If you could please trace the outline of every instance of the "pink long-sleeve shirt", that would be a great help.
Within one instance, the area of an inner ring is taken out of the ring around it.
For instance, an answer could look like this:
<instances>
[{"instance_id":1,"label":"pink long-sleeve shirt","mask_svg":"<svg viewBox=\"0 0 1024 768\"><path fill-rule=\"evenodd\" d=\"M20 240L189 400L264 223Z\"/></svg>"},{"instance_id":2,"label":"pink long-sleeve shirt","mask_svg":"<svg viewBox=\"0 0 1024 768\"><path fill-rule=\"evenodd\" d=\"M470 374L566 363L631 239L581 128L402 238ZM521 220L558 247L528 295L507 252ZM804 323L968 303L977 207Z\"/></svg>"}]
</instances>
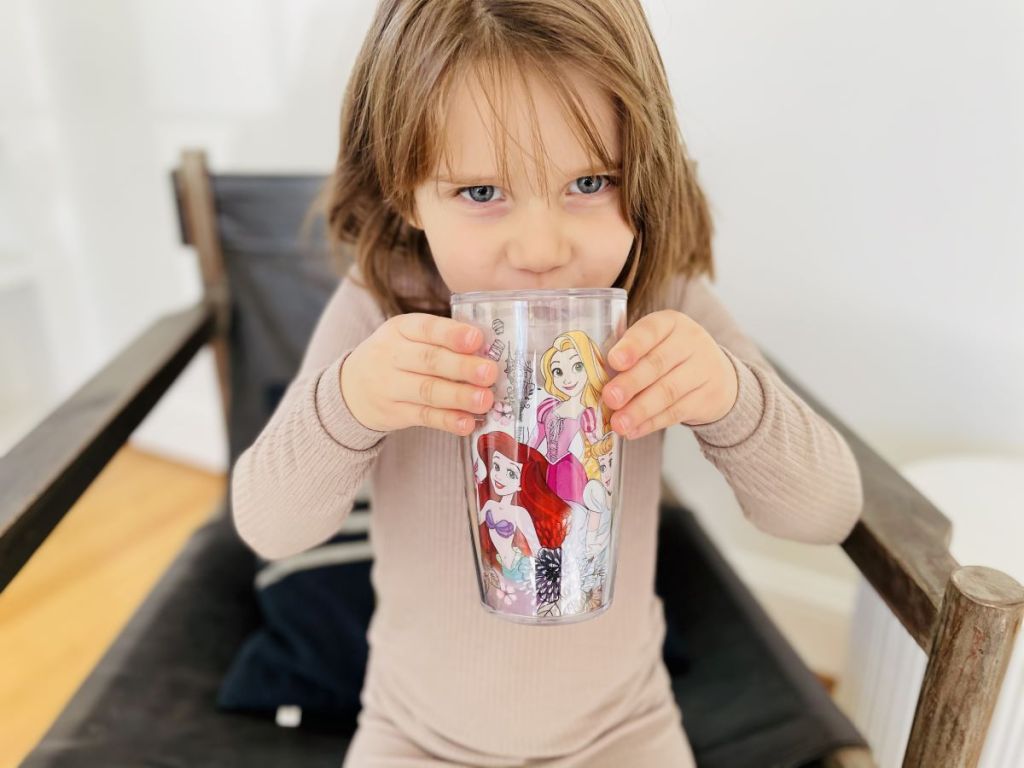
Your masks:
<instances>
[{"instance_id":1,"label":"pink long-sleeve shirt","mask_svg":"<svg viewBox=\"0 0 1024 768\"><path fill-rule=\"evenodd\" d=\"M242 539L265 559L281 558L323 543L340 529L365 478L370 477L372 491L371 538L375 558L371 576L378 602L368 633L370 653L362 701L382 711L416 742L434 751L542 757L575 751L617 723L671 699L670 679L661 658L665 627L661 601L654 592L656 538L664 430L633 441L623 440L621 525L614 599L608 611L593 619L562 626L525 626L498 619L481 607L467 519L468 505L459 436L421 426L383 433L363 426L349 411L340 388L340 371L347 354L386 320L377 302L352 279L359 271L353 266L328 302L316 326L297 373L262 432L234 464L231 482L232 517ZM861 513L862 491L858 466L843 437L786 386L716 296L707 279L679 276L666 288L663 305L691 316L711 334L735 366L739 384L737 403L721 420L692 428L703 454L728 480L748 521L774 536L818 544L837 544L847 537Z\"/></svg>"}]
</instances>

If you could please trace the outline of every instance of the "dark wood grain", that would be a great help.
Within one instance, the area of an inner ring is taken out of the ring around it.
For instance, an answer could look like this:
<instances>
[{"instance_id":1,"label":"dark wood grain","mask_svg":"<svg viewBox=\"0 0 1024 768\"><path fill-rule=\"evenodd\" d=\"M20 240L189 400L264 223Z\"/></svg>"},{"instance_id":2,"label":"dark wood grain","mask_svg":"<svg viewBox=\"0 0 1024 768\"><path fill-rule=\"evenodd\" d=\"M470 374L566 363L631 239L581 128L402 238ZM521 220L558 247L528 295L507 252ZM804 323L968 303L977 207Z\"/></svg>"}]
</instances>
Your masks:
<instances>
[{"instance_id":1,"label":"dark wood grain","mask_svg":"<svg viewBox=\"0 0 1024 768\"><path fill-rule=\"evenodd\" d=\"M202 279L204 298L214 308L215 331L210 343L214 358L222 407L221 412L227 429L231 398L228 335L230 319L230 294L218 225L215 197L205 154L202 150L183 150L179 168L172 173L172 178L184 243L194 246Z\"/></svg>"}]
</instances>

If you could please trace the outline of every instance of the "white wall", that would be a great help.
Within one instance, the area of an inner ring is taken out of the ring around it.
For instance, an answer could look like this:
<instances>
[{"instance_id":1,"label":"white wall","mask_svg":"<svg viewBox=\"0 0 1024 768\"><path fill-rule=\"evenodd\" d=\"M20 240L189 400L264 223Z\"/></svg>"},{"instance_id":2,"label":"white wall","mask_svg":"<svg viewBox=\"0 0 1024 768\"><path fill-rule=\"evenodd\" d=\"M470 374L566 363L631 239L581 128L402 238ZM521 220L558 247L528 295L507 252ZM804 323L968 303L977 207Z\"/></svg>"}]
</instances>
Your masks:
<instances>
[{"instance_id":1,"label":"white wall","mask_svg":"<svg viewBox=\"0 0 1024 768\"><path fill-rule=\"evenodd\" d=\"M890 460L899 462L953 449L1024 453L1024 216L1024 6L1012 0L973 4L945 2L780 3L648 1L647 6L671 79L680 119L716 216L719 293L747 331ZM335 154L339 102L349 69L373 10L372 3L334 0L0 0L0 348L6 374L0 384L0 453L159 314L197 299L200 282L192 253L178 244L168 174L183 147L204 146L215 169L327 170ZM700 504L706 525L810 659L826 671L837 666L855 573L840 552L771 539L746 524L721 476L699 456L690 434L678 428L669 435L667 462L679 492ZM224 445L210 358L204 353L135 436L138 443L221 470Z\"/></svg>"},{"instance_id":2,"label":"white wall","mask_svg":"<svg viewBox=\"0 0 1024 768\"><path fill-rule=\"evenodd\" d=\"M715 3L656 0L647 4L672 84L683 129L704 181L717 222L718 291L744 329L894 464L949 451L1024 452L1024 146L1024 6L1016 2ZM705 524L790 637L817 669L834 672L841 668L857 573L839 549L803 546L765 536L746 523L723 478L701 458L691 435L676 429L667 442L681 463L672 480L682 496L695 499Z\"/></svg>"},{"instance_id":3,"label":"white wall","mask_svg":"<svg viewBox=\"0 0 1024 768\"><path fill-rule=\"evenodd\" d=\"M161 313L185 306L200 297L200 280L193 252L179 245L169 174L184 147L205 147L213 167L234 170L268 169L323 172L335 157L340 94L373 8L371 4L280 0L269 2L89 0L0 0L0 354L18 362L14 374L0 385L0 454L10 448L19 437ZM224 469L225 446L211 357L205 351L133 437L141 445L215 469ZM41 338L28 344L23 327Z\"/></svg>"},{"instance_id":4,"label":"white wall","mask_svg":"<svg viewBox=\"0 0 1024 768\"><path fill-rule=\"evenodd\" d=\"M1010 0L973 4L949 2L773 3L678 3L660 0L649 4L688 140L699 163L716 213L721 292L747 328L889 457L899 461L940 450L970 448L1020 450L1024 444L1024 199L1024 4Z\"/></svg>"}]
</instances>

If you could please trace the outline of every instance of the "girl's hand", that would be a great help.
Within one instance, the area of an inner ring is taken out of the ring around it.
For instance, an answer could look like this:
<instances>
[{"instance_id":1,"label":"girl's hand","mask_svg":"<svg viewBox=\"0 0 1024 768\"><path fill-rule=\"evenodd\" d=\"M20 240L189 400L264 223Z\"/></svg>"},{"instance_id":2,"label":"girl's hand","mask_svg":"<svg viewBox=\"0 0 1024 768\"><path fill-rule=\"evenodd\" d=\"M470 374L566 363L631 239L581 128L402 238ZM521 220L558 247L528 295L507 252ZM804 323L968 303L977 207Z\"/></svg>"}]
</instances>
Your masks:
<instances>
[{"instance_id":1,"label":"girl's hand","mask_svg":"<svg viewBox=\"0 0 1024 768\"><path fill-rule=\"evenodd\" d=\"M488 358L474 354L484 342L481 330L465 323L425 313L408 313L389 318L350 353L341 367L340 384L344 398L353 416L366 427L384 432L414 426L424 426L463 435L471 434L476 414L484 414L492 407L493 395L489 388L497 378L497 364Z\"/></svg>"},{"instance_id":2,"label":"girl's hand","mask_svg":"<svg viewBox=\"0 0 1024 768\"><path fill-rule=\"evenodd\" d=\"M608 363L620 373L604 385L602 399L617 412L611 418L612 429L632 440L677 422L692 426L713 422L727 414L735 403L738 392L738 379L732 363L718 344L702 326L688 316L675 310L663 310L646 315L629 328L607 354Z\"/></svg>"}]
</instances>

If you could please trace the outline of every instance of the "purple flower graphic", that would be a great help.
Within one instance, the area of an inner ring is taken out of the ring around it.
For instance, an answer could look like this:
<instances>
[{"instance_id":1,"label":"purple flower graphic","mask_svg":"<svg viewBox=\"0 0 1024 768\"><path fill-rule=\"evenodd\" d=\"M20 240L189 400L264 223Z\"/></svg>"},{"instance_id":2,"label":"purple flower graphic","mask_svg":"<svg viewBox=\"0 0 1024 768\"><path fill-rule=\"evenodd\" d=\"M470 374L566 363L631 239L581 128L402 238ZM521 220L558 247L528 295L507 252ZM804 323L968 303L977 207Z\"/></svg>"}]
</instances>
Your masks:
<instances>
[{"instance_id":1,"label":"purple flower graphic","mask_svg":"<svg viewBox=\"0 0 1024 768\"><path fill-rule=\"evenodd\" d=\"M536 585L538 602L543 603L557 602L560 596L560 579L562 560L561 548L541 548L536 559Z\"/></svg>"}]
</instances>

